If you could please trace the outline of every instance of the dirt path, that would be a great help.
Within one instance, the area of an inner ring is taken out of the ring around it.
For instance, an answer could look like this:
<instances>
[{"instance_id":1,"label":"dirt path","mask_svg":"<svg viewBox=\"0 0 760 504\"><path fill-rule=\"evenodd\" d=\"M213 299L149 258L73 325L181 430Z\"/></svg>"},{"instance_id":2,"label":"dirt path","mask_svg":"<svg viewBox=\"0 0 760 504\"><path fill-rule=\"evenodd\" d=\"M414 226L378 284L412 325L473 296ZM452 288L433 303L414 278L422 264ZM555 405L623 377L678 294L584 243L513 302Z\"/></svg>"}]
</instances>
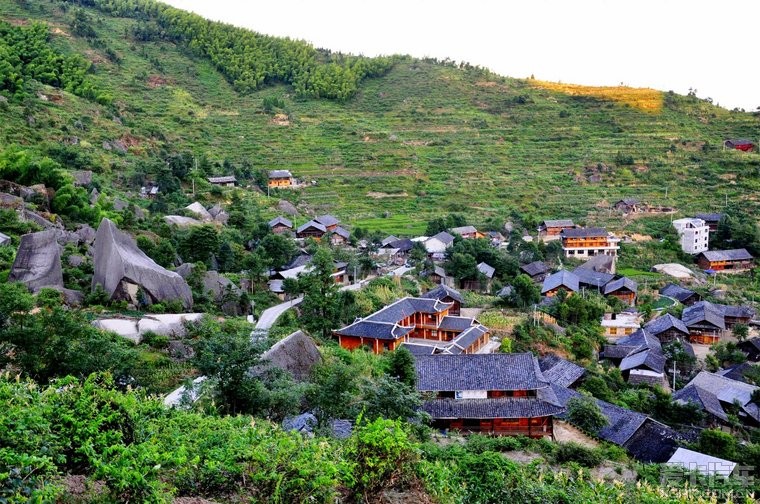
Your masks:
<instances>
[{"instance_id":1,"label":"dirt path","mask_svg":"<svg viewBox=\"0 0 760 504\"><path fill-rule=\"evenodd\" d=\"M575 427L566 422L555 419L553 429L556 441L561 443L574 442L589 448L594 448L599 446L599 442L591 438Z\"/></svg>"}]
</instances>

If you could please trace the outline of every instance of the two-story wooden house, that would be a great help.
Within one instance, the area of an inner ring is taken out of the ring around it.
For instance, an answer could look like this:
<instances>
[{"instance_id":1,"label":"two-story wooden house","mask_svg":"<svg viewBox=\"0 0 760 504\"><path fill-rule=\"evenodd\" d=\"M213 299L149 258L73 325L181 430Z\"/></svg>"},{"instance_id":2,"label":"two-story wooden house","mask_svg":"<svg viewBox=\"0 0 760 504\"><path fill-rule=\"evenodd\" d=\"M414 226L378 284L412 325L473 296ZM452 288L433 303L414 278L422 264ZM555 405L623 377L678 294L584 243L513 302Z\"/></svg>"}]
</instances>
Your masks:
<instances>
[{"instance_id":1,"label":"two-story wooden house","mask_svg":"<svg viewBox=\"0 0 760 504\"><path fill-rule=\"evenodd\" d=\"M578 228L574 229L565 229L560 233L564 257L586 260L591 257L598 255L607 255L616 257L619 249L619 243L620 239L616 237L603 228Z\"/></svg>"},{"instance_id":2,"label":"two-story wooden house","mask_svg":"<svg viewBox=\"0 0 760 504\"><path fill-rule=\"evenodd\" d=\"M280 234L290 232L293 230L293 223L288 219L282 216L278 216L267 223L272 232L276 234Z\"/></svg>"},{"instance_id":3,"label":"two-story wooden house","mask_svg":"<svg viewBox=\"0 0 760 504\"><path fill-rule=\"evenodd\" d=\"M560 219L558 220L545 220L541 222L538 228L538 237L544 241L554 240L559 239L561 232L564 230L574 229L578 227L569 219Z\"/></svg>"},{"instance_id":4,"label":"two-story wooden house","mask_svg":"<svg viewBox=\"0 0 760 504\"><path fill-rule=\"evenodd\" d=\"M461 312L461 307L463 302L463 298L460 292L443 284L442 284L437 287L429 291L421 296L422 298L435 299L451 305L449 310L449 314L459 316Z\"/></svg>"},{"instance_id":5,"label":"two-story wooden house","mask_svg":"<svg viewBox=\"0 0 760 504\"><path fill-rule=\"evenodd\" d=\"M622 277L615 280L613 280L604 285L603 291L604 295L618 298L624 303L630 306L634 306L636 303L638 286L636 282L626 277Z\"/></svg>"},{"instance_id":6,"label":"two-story wooden house","mask_svg":"<svg viewBox=\"0 0 760 504\"><path fill-rule=\"evenodd\" d=\"M290 187L294 185L294 180L292 175L290 171L286 170L273 170L268 172L268 179L267 184L269 188L273 188Z\"/></svg>"},{"instance_id":7,"label":"two-story wooden house","mask_svg":"<svg viewBox=\"0 0 760 504\"><path fill-rule=\"evenodd\" d=\"M569 295L580 290L580 288L578 276L573 273L566 270L561 270L546 277L542 284L541 295L548 297L553 297L557 295L560 290L565 290Z\"/></svg>"},{"instance_id":8,"label":"two-story wooden house","mask_svg":"<svg viewBox=\"0 0 760 504\"><path fill-rule=\"evenodd\" d=\"M553 417L564 411L551 385L543 375L536 357L530 353L506 354L493 354L419 356L414 360L417 377L417 389L423 396L423 410L430 415L436 428L457 430L463 433L481 433L503 435L523 435L531 437L553 437Z\"/></svg>"},{"instance_id":9,"label":"two-story wooden house","mask_svg":"<svg viewBox=\"0 0 760 504\"><path fill-rule=\"evenodd\" d=\"M717 272L731 273L736 272L743 272L751 270L754 266L753 261L753 257L747 250L743 249L725 250L717 250L701 252L697 257L697 261L700 268L704 270L711 270Z\"/></svg>"},{"instance_id":10,"label":"two-story wooden house","mask_svg":"<svg viewBox=\"0 0 760 504\"><path fill-rule=\"evenodd\" d=\"M315 220L310 220L297 228L296 233L296 238L313 238L319 240L327 234L328 230L324 225L320 223Z\"/></svg>"}]
</instances>

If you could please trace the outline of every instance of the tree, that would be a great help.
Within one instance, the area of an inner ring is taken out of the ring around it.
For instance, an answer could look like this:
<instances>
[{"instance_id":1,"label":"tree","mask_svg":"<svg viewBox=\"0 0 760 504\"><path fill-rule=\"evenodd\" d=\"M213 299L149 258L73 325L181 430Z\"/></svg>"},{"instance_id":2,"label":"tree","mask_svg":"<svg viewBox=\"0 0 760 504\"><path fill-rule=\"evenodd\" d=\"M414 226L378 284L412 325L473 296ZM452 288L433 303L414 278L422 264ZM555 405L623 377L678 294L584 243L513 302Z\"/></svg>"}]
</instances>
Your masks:
<instances>
[{"instance_id":1,"label":"tree","mask_svg":"<svg viewBox=\"0 0 760 504\"><path fill-rule=\"evenodd\" d=\"M371 420L379 418L406 420L417 416L421 401L419 394L410 386L390 376L382 376L374 380L365 379L361 387L361 406L364 416Z\"/></svg>"},{"instance_id":2,"label":"tree","mask_svg":"<svg viewBox=\"0 0 760 504\"><path fill-rule=\"evenodd\" d=\"M478 269L476 260L473 256L461 253L454 253L446 264L446 271L451 275L458 280L469 279L477 279L480 273Z\"/></svg>"},{"instance_id":3,"label":"tree","mask_svg":"<svg viewBox=\"0 0 760 504\"><path fill-rule=\"evenodd\" d=\"M307 402L314 412L320 427L326 426L331 419L344 418L355 418L357 412L353 403L358 392L357 377L354 369L343 361L339 360L329 364L321 364L315 367L312 373L314 386L307 392Z\"/></svg>"},{"instance_id":4,"label":"tree","mask_svg":"<svg viewBox=\"0 0 760 504\"><path fill-rule=\"evenodd\" d=\"M594 434L598 434L598 432L608 424L607 418L603 414L595 399L591 397L582 395L571 398L567 403L567 420L585 431Z\"/></svg>"},{"instance_id":5,"label":"tree","mask_svg":"<svg viewBox=\"0 0 760 504\"><path fill-rule=\"evenodd\" d=\"M740 341L744 341L748 337L749 333L749 327L744 324L736 324L733 328L732 332L735 337Z\"/></svg>"},{"instance_id":6,"label":"tree","mask_svg":"<svg viewBox=\"0 0 760 504\"><path fill-rule=\"evenodd\" d=\"M301 275L299 279L299 286L304 295L303 301L300 305L300 319L304 328L312 334L318 334L327 340L330 336L331 332L339 323L341 315L339 309L339 289L332 275L334 271L334 265L331 253L327 248L319 247L313 257L311 271Z\"/></svg>"},{"instance_id":7,"label":"tree","mask_svg":"<svg viewBox=\"0 0 760 504\"><path fill-rule=\"evenodd\" d=\"M414 358L409 350L402 346L394 351L389 353L387 374L392 377L397 379L402 383L410 387L416 386L416 372L414 364Z\"/></svg>"},{"instance_id":8,"label":"tree","mask_svg":"<svg viewBox=\"0 0 760 504\"><path fill-rule=\"evenodd\" d=\"M192 227L181 242L179 252L184 262L202 262L208 265L210 262L211 256L217 252L219 248L219 236L217 231L213 226L207 225Z\"/></svg>"},{"instance_id":9,"label":"tree","mask_svg":"<svg viewBox=\"0 0 760 504\"><path fill-rule=\"evenodd\" d=\"M704 429L700 434L698 444L700 452L728 460L735 460L737 445L735 437L730 434L717 429Z\"/></svg>"},{"instance_id":10,"label":"tree","mask_svg":"<svg viewBox=\"0 0 760 504\"><path fill-rule=\"evenodd\" d=\"M259 245L264 253L264 257L267 259L270 266L275 269L279 269L289 263L298 252L298 248L293 240L283 235L271 233L265 236L261 241Z\"/></svg>"},{"instance_id":11,"label":"tree","mask_svg":"<svg viewBox=\"0 0 760 504\"><path fill-rule=\"evenodd\" d=\"M537 284L531 280L529 276L525 274L520 274L515 279L512 284L514 291L513 297L515 305L522 308L530 306L540 301L540 290Z\"/></svg>"}]
</instances>

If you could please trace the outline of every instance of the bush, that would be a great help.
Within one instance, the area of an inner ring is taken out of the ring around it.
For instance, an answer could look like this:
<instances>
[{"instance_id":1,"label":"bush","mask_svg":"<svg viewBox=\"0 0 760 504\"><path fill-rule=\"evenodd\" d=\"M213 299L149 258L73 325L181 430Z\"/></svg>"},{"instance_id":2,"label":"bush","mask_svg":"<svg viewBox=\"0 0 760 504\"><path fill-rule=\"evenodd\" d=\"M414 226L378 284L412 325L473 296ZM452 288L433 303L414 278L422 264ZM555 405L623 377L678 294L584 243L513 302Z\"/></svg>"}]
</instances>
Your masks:
<instances>
[{"instance_id":1,"label":"bush","mask_svg":"<svg viewBox=\"0 0 760 504\"><path fill-rule=\"evenodd\" d=\"M559 445L554 455L554 461L559 464L574 462L585 467L595 467L603 461L602 455L596 450L587 448L571 441L570 443L563 443Z\"/></svg>"},{"instance_id":2,"label":"bush","mask_svg":"<svg viewBox=\"0 0 760 504\"><path fill-rule=\"evenodd\" d=\"M169 343L169 336L157 334L151 331L149 331L145 333L144 332L142 341L149 346L158 349L163 349L168 347Z\"/></svg>"}]
</instances>

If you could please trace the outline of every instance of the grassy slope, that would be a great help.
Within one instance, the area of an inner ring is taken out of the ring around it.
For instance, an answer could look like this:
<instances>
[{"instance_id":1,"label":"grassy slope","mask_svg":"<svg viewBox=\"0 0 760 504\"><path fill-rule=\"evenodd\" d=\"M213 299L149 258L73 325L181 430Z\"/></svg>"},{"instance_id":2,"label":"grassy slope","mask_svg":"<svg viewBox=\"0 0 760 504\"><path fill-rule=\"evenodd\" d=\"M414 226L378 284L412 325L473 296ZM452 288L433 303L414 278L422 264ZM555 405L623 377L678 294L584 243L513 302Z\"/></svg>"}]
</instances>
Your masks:
<instances>
[{"instance_id":1,"label":"grassy slope","mask_svg":"<svg viewBox=\"0 0 760 504\"><path fill-rule=\"evenodd\" d=\"M186 55L181 49L166 43L137 43L123 36L134 20L113 18L92 10L99 36L123 58L119 66L106 61L102 50L91 47L87 41L58 32L52 39L61 50L81 52L96 63L95 80L113 91L122 125L113 120L110 110L66 94L62 103L42 102L33 126L27 125L21 104L0 112L0 143L35 143L77 136L105 172L104 180L125 181L135 161L153 154L164 145L238 163L248 158L256 168L286 168L318 185L285 196L307 205L313 212L331 210L350 223L400 233L420 232L429 217L452 211L465 212L475 224L491 216L506 217L512 208L543 217L574 217L620 228L624 223L594 208L598 202L631 195L651 203L675 205L684 213L719 208L725 196L750 199L757 188L760 156L721 151L719 147L725 136L760 136L760 120L748 114L730 112L693 99L676 96L658 112L642 110L623 103L567 94L530 81L485 76L481 73L410 60L398 64L386 77L365 81L357 97L344 104L322 100L295 101L286 86L273 86L247 96L239 96L209 62ZM26 11L10 0L0 0L0 16L7 20L42 20L68 33L68 16L53 3L30 1ZM643 170L618 166L598 184L575 181L586 165L613 164L617 152L632 156ZM263 96L283 96L291 115L290 126L277 125L260 109ZM137 143L126 156L101 149L103 141L133 136ZM718 148L704 154L697 144L702 141ZM370 198L367 193L389 193L395 197ZM647 229L637 221L627 224L632 229ZM86 129L74 126L78 119Z\"/></svg>"}]
</instances>

